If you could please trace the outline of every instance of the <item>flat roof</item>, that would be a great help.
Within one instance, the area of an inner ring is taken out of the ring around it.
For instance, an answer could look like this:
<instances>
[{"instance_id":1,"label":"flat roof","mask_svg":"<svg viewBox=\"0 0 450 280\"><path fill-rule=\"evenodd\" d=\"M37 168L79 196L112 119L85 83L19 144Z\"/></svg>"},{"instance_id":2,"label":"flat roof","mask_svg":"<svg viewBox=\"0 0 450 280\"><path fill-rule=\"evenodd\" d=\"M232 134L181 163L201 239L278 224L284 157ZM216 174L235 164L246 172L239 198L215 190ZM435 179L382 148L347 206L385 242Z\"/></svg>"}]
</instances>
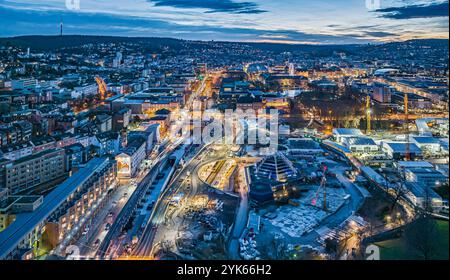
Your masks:
<instances>
[{"instance_id":1,"label":"flat roof","mask_svg":"<svg viewBox=\"0 0 450 280\"><path fill-rule=\"evenodd\" d=\"M55 148L53 149L45 150L39 153L30 155L19 159L15 161L13 161L13 165L15 166L22 163L36 159L54 153L64 151L64 150L59 148Z\"/></svg>"},{"instance_id":2,"label":"flat roof","mask_svg":"<svg viewBox=\"0 0 450 280\"><path fill-rule=\"evenodd\" d=\"M347 142L348 144L348 145L373 146L377 146L377 145L373 139L368 137L349 137Z\"/></svg>"},{"instance_id":3,"label":"flat roof","mask_svg":"<svg viewBox=\"0 0 450 280\"><path fill-rule=\"evenodd\" d=\"M339 128L335 128L337 129L333 129L333 134L341 135L356 136L362 136L363 134L361 130L359 129L355 129Z\"/></svg>"},{"instance_id":4,"label":"flat roof","mask_svg":"<svg viewBox=\"0 0 450 280\"><path fill-rule=\"evenodd\" d=\"M16 202L16 204L23 204L34 203L40 199L42 197L40 196L23 196L19 198Z\"/></svg>"},{"instance_id":5,"label":"flat roof","mask_svg":"<svg viewBox=\"0 0 450 280\"><path fill-rule=\"evenodd\" d=\"M406 153L408 143L398 142L386 142L385 144L391 148L394 152L405 153ZM420 148L415 144L413 143L409 143L409 151L412 153L420 153L422 152Z\"/></svg>"},{"instance_id":6,"label":"flat roof","mask_svg":"<svg viewBox=\"0 0 450 280\"><path fill-rule=\"evenodd\" d=\"M432 168L418 168L416 169L408 170L407 172L411 173L418 176L423 175L431 176L443 179L447 178L442 173Z\"/></svg>"},{"instance_id":7,"label":"flat roof","mask_svg":"<svg viewBox=\"0 0 450 280\"><path fill-rule=\"evenodd\" d=\"M70 177L44 198L42 205L32 212L17 215L15 221L8 227L0 233L0 259L3 259L20 244L20 242L40 224L46 220L67 198L71 194L81 185L88 180L91 175L95 173L98 168L104 163L109 162L109 158L94 158L88 163L86 167L82 168L71 177Z\"/></svg>"},{"instance_id":8,"label":"flat roof","mask_svg":"<svg viewBox=\"0 0 450 280\"><path fill-rule=\"evenodd\" d=\"M291 150L307 149L308 150L314 149L315 150L322 150L319 144L312 139L308 138L290 138L292 139L288 139L288 145Z\"/></svg>"},{"instance_id":9,"label":"flat roof","mask_svg":"<svg viewBox=\"0 0 450 280\"><path fill-rule=\"evenodd\" d=\"M419 168L423 167L428 168L432 168L433 166L430 162L424 161L398 161L397 164L399 168Z\"/></svg>"},{"instance_id":10,"label":"flat roof","mask_svg":"<svg viewBox=\"0 0 450 280\"><path fill-rule=\"evenodd\" d=\"M378 173L372 168L368 166L363 166L362 168L361 166L361 171L372 180L381 185L386 185L387 182L386 182L385 178Z\"/></svg>"},{"instance_id":11,"label":"flat roof","mask_svg":"<svg viewBox=\"0 0 450 280\"><path fill-rule=\"evenodd\" d=\"M422 185L417 183L408 182L406 185L413 195L420 198L420 197L424 197L428 196L432 199L442 199L433 189L427 186ZM428 188L428 193L427 191Z\"/></svg>"},{"instance_id":12,"label":"flat roof","mask_svg":"<svg viewBox=\"0 0 450 280\"><path fill-rule=\"evenodd\" d=\"M417 136L413 137L414 140L415 141L420 144L440 144L440 143L439 139L433 137L425 136Z\"/></svg>"}]
</instances>

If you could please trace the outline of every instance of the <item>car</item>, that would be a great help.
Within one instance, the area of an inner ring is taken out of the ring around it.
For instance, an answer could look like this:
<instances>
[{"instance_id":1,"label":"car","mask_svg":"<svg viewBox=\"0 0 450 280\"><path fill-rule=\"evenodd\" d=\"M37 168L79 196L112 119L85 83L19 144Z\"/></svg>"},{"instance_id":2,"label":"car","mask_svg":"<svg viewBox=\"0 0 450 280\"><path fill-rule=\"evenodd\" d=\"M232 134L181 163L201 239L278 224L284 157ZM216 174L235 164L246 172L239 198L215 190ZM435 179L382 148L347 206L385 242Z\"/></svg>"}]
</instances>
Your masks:
<instances>
[{"instance_id":1,"label":"car","mask_svg":"<svg viewBox=\"0 0 450 280\"><path fill-rule=\"evenodd\" d=\"M94 246L99 246L101 242L100 239L97 239L94 244Z\"/></svg>"},{"instance_id":2,"label":"car","mask_svg":"<svg viewBox=\"0 0 450 280\"><path fill-rule=\"evenodd\" d=\"M109 231L111 227L111 224L107 223L109 224L106 224L105 229L105 231Z\"/></svg>"}]
</instances>

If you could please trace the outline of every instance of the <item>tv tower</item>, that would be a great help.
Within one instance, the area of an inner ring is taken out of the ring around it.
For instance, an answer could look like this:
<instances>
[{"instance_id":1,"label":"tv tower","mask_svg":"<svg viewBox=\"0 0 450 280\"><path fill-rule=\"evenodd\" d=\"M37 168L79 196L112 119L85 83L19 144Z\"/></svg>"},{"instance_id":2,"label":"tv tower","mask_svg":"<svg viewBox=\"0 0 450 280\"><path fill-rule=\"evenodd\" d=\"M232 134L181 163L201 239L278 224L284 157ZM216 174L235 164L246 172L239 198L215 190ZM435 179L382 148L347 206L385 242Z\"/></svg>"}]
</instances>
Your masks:
<instances>
[{"instance_id":1,"label":"tv tower","mask_svg":"<svg viewBox=\"0 0 450 280\"><path fill-rule=\"evenodd\" d=\"M62 38L63 34L63 21L61 17L60 24L60 35Z\"/></svg>"}]
</instances>

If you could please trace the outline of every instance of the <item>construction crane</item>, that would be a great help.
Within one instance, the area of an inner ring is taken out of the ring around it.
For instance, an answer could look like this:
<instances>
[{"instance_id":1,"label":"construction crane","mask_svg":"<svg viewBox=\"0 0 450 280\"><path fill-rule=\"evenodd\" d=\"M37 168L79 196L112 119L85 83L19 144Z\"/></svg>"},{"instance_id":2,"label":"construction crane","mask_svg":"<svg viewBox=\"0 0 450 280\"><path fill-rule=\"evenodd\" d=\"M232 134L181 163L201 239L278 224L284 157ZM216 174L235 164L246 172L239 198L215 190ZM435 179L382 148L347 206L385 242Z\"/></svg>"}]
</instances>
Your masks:
<instances>
[{"instance_id":1,"label":"construction crane","mask_svg":"<svg viewBox=\"0 0 450 280\"><path fill-rule=\"evenodd\" d=\"M371 133L371 128L372 130L371 124L372 118L371 103L371 99L370 95L367 95L366 100L366 110L367 122L367 126L366 133L369 134Z\"/></svg>"},{"instance_id":2,"label":"construction crane","mask_svg":"<svg viewBox=\"0 0 450 280\"><path fill-rule=\"evenodd\" d=\"M99 88L99 92L101 97L101 100L104 100L106 98L108 89L107 90L107 86L105 82L99 75L95 76L95 80L97 83Z\"/></svg>"},{"instance_id":3,"label":"construction crane","mask_svg":"<svg viewBox=\"0 0 450 280\"><path fill-rule=\"evenodd\" d=\"M404 111L405 115L406 131L406 146L405 157L406 161L410 161L411 160L410 143L410 139L409 120L409 98L407 93L405 93L404 96Z\"/></svg>"},{"instance_id":4,"label":"construction crane","mask_svg":"<svg viewBox=\"0 0 450 280\"><path fill-rule=\"evenodd\" d=\"M318 205L317 204L317 200L319 196L321 190L323 189L323 210L326 211L327 211L328 207L327 206L327 198L326 185L327 181L326 174L328 169L329 168L325 165L323 169L323 175L321 181L321 183L316 193L314 198L311 203L314 206Z\"/></svg>"}]
</instances>

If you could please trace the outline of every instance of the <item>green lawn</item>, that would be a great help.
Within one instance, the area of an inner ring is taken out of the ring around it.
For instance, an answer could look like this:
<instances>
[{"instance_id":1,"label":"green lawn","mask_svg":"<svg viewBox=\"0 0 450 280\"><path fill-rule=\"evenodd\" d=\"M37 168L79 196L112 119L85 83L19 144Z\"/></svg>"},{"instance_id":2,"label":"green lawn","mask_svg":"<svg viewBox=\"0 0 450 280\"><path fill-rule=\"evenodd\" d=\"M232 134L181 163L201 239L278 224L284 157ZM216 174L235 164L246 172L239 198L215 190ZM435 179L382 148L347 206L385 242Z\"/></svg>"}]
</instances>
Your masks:
<instances>
[{"instance_id":1,"label":"green lawn","mask_svg":"<svg viewBox=\"0 0 450 280\"><path fill-rule=\"evenodd\" d=\"M376 245L380 247L381 251L381 260L413 260L418 258L414 251L411 251L408 247L405 241L401 238L376 243ZM439 239L440 249L435 258L439 260L449 260L449 223L444 221L438 221Z\"/></svg>"}]
</instances>

